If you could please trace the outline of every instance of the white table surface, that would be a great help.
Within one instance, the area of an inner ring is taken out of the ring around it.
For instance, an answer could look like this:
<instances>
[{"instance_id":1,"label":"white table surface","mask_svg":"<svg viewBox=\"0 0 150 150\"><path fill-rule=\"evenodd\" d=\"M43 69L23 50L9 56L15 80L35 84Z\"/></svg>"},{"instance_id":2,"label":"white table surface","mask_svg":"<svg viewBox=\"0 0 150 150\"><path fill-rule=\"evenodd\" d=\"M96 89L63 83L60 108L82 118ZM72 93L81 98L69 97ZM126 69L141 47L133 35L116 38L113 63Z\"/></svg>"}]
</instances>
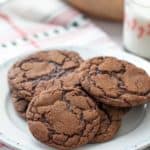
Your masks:
<instances>
[{"instance_id":1,"label":"white table surface","mask_svg":"<svg viewBox=\"0 0 150 150\"><path fill-rule=\"evenodd\" d=\"M104 30L111 38L111 39L121 46L122 48L123 42L122 34L123 30L123 23L119 22L121 23L116 22L104 21L100 20L92 19L95 24L100 28Z\"/></svg>"}]
</instances>

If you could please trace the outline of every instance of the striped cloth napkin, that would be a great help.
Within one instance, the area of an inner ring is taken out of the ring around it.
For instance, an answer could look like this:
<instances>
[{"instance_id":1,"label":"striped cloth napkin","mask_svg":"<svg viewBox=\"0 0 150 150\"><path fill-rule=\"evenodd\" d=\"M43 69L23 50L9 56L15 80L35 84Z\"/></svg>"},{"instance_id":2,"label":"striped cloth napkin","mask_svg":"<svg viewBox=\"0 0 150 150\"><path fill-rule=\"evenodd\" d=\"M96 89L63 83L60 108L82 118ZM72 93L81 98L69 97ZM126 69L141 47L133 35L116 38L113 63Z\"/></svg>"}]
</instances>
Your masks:
<instances>
[{"instance_id":1,"label":"striped cloth napkin","mask_svg":"<svg viewBox=\"0 0 150 150\"><path fill-rule=\"evenodd\" d=\"M99 49L119 49L117 45L113 42L110 39L103 31L99 29L93 24L91 22L87 17L80 13L76 10L70 7L65 3L59 0L37 0L21 0L12 0L0 8L0 49L1 53L0 58L0 64L9 59L27 51L35 50L40 49L46 49L51 47L64 46L62 47L68 46L66 47L73 46L81 46L94 48L95 47L99 47Z\"/></svg>"},{"instance_id":2,"label":"striped cloth napkin","mask_svg":"<svg viewBox=\"0 0 150 150\"><path fill-rule=\"evenodd\" d=\"M46 49L54 47L87 47L93 49L94 47L105 50L112 49L116 50L120 48L113 42L111 40L103 31L99 29L85 16L66 4L65 2L58 0L26 0L10 0L0 8L0 65L5 61L11 58L19 55L28 51L35 51L41 49ZM0 149L7 150L11 149L8 145L0 143Z\"/></svg>"}]
</instances>

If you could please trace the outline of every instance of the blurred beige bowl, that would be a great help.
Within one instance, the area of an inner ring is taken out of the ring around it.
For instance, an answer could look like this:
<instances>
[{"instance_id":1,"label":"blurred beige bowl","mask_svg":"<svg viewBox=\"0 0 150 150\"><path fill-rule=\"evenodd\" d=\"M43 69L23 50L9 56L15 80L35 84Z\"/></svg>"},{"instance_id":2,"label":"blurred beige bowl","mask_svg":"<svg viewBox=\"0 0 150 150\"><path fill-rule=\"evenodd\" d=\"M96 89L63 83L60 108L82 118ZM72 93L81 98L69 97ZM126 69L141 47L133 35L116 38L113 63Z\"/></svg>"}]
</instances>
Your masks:
<instances>
[{"instance_id":1,"label":"blurred beige bowl","mask_svg":"<svg viewBox=\"0 0 150 150\"><path fill-rule=\"evenodd\" d=\"M123 0L68 0L71 4L79 9L92 16L100 18L113 20L116 21L121 21L123 18Z\"/></svg>"}]
</instances>

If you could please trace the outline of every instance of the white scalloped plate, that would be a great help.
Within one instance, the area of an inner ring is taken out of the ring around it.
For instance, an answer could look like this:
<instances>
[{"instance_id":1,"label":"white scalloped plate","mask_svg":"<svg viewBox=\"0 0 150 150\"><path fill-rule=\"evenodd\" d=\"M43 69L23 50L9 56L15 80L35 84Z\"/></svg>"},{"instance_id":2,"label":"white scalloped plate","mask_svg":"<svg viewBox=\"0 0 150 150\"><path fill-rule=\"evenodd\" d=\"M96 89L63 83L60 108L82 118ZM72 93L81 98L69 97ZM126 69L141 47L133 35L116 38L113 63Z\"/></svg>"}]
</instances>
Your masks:
<instances>
[{"instance_id":1,"label":"white scalloped plate","mask_svg":"<svg viewBox=\"0 0 150 150\"><path fill-rule=\"evenodd\" d=\"M11 99L9 93L9 89L7 81L7 76L8 70L12 65L18 58L16 58L6 62L0 66L0 140L12 147L17 149L26 150L50 150L53 148L48 147L34 139L28 129L26 122L19 117L16 113L12 105ZM77 149L82 150L113 150L111 149L118 150L137 150L145 148L150 145L150 104L145 104L145 105L137 107L133 109L127 113L123 120L122 126L119 132L116 137L112 140L108 142L100 144L89 144ZM64 48L70 50L70 49L78 51L82 57L86 59L91 57L98 56L114 56L118 58L126 60L146 70L149 75L150 73L150 63L140 58L127 53L125 52L108 50L110 51L105 51L97 49L79 48Z\"/></svg>"}]
</instances>

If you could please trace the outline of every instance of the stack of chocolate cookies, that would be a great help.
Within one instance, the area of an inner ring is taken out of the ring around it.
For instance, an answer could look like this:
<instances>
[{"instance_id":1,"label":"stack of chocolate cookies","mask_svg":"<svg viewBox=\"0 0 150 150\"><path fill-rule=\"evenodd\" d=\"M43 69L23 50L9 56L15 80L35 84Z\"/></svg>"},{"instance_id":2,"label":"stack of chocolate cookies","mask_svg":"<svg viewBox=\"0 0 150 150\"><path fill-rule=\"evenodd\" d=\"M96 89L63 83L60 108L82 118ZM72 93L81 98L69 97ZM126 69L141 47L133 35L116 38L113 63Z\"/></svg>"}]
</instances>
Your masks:
<instances>
[{"instance_id":1,"label":"stack of chocolate cookies","mask_svg":"<svg viewBox=\"0 0 150 150\"><path fill-rule=\"evenodd\" d=\"M54 50L52 51L44 51L38 52L27 57L13 65L9 72L8 77L12 99L15 109L20 115L22 117L27 120L28 125L31 132L35 138L44 143L55 148L64 150L78 147L88 143L102 143L110 140L115 136L121 125L121 122L124 115L130 108L143 104L150 101L150 78L145 71L125 61L112 57L97 57L84 61L77 52L69 51Z\"/></svg>"}]
</instances>

